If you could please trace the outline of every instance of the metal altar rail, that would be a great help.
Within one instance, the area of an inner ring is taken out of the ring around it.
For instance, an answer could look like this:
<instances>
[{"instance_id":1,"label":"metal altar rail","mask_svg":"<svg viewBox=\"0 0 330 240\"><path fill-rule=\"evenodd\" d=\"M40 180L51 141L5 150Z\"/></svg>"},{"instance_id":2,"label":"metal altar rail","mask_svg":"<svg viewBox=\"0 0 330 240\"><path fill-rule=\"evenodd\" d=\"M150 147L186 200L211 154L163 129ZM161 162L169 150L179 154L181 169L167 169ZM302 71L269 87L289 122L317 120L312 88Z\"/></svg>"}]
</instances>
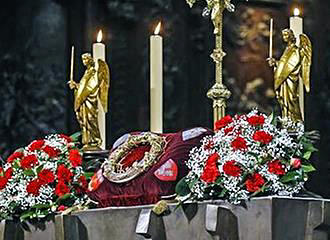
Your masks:
<instances>
[{"instance_id":1,"label":"metal altar rail","mask_svg":"<svg viewBox=\"0 0 330 240\"><path fill-rule=\"evenodd\" d=\"M94 209L75 213L71 215L59 215L53 220L38 228L30 224L30 231L24 231L18 225L8 221L2 221L0 228L0 240L100 240L112 239L117 240L141 240L145 239L160 240L205 240L210 239L227 240L330 240L330 200L320 199L265 197L252 199L243 206L231 205L222 201L205 202L188 204L175 210L176 205L170 205L171 213L165 216L156 216L151 210L153 206L123 207L115 207L100 209Z\"/></svg>"}]
</instances>

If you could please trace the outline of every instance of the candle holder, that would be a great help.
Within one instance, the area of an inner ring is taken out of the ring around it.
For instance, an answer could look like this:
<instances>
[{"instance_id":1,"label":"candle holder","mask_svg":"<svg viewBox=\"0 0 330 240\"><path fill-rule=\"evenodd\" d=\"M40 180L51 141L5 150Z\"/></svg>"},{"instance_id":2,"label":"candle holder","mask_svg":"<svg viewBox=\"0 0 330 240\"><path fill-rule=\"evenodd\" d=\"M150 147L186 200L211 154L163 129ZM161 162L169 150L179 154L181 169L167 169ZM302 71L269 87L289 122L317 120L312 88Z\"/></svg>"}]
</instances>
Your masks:
<instances>
[{"instance_id":1,"label":"candle holder","mask_svg":"<svg viewBox=\"0 0 330 240\"><path fill-rule=\"evenodd\" d=\"M207 93L207 97L213 100L213 107L214 123L220 119L225 116L226 102L230 97L231 93L223 83L223 65L222 67L223 59L227 54L223 50L223 13L225 9L226 9L232 13L235 9L234 5L231 2L231 0L206 0L207 6L204 12L207 15L211 14L211 19L213 23L214 27L215 43L215 48L210 56L213 60L215 64L215 83L212 87ZM197 0L186 0L187 3L192 7Z\"/></svg>"}]
</instances>

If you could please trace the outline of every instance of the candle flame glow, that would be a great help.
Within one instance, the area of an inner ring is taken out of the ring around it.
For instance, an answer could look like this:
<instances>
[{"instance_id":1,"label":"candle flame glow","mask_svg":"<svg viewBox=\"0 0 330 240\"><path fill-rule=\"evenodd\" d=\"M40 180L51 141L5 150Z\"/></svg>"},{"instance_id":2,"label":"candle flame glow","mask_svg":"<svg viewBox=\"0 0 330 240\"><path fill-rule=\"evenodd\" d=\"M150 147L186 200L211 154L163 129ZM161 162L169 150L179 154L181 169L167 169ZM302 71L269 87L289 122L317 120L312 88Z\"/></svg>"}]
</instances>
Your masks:
<instances>
[{"instance_id":1,"label":"candle flame glow","mask_svg":"<svg viewBox=\"0 0 330 240\"><path fill-rule=\"evenodd\" d=\"M160 21L155 29L154 34L157 35L160 33L161 26L161 22Z\"/></svg>"},{"instance_id":2,"label":"candle flame glow","mask_svg":"<svg viewBox=\"0 0 330 240\"><path fill-rule=\"evenodd\" d=\"M103 37L102 31L101 29L98 33L97 38L97 42L100 43L101 42Z\"/></svg>"},{"instance_id":3,"label":"candle flame glow","mask_svg":"<svg viewBox=\"0 0 330 240\"><path fill-rule=\"evenodd\" d=\"M299 16L300 14L300 12L299 8L295 8L294 11L294 16Z\"/></svg>"}]
</instances>

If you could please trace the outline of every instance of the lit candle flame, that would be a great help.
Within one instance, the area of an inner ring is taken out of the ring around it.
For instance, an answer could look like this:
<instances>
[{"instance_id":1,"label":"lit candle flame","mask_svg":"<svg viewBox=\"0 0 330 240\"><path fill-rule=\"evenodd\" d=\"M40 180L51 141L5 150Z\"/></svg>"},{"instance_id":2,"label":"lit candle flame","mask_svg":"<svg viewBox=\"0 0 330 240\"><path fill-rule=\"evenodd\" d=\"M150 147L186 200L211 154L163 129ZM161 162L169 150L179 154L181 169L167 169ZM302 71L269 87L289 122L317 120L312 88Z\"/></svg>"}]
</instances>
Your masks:
<instances>
[{"instance_id":1,"label":"lit candle flame","mask_svg":"<svg viewBox=\"0 0 330 240\"><path fill-rule=\"evenodd\" d=\"M101 42L103 37L102 31L101 29L98 33L97 38L97 42L100 43Z\"/></svg>"},{"instance_id":2,"label":"lit candle flame","mask_svg":"<svg viewBox=\"0 0 330 240\"><path fill-rule=\"evenodd\" d=\"M300 12L299 8L295 8L294 11L294 16L299 16L300 14Z\"/></svg>"},{"instance_id":3,"label":"lit candle flame","mask_svg":"<svg viewBox=\"0 0 330 240\"><path fill-rule=\"evenodd\" d=\"M154 34L157 35L160 33L161 26L161 22L160 21L155 29Z\"/></svg>"}]
</instances>

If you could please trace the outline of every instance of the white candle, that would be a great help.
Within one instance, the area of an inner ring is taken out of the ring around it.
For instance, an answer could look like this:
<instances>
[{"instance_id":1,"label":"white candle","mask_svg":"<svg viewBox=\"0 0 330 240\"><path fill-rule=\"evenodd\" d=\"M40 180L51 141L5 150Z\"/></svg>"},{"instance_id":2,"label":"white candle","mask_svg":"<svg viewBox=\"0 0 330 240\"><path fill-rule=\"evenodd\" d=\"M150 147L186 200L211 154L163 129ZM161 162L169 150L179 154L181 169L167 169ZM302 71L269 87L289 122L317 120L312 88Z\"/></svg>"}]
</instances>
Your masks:
<instances>
[{"instance_id":1,"label":"white candle","mask_svg":"<svg viewBox=\"0 0 330 240\"><path fill-rule=\"evenodd\" d=\"M269 46L270 44L269 49L269 58L272 58L273 56L272 52L273 54L273 20L271 17L270 22L270 33Z\"/></svg>"},{"instance_id":2,"label":"white candle","mask_svg":"<svg viewBox=\"0 0 330 240\"><path fill-rule=\"evenodd\" d=\"M106 115L102 105L99 100L98 103L98 122L101 140L102 140L101 148L104 149L106 148ZM93 43L93 56L95 63L95 67L97 71L98 68L98 59L105 61L105 44L102 43L102 31L99 31L97 38L97 43Z\"/></svg>"},{"instance_id":3,"label":"white candle","mask_svg":"<svg viewBox=\"0 0 330 240\"><path fill-rule=\"evenodd\" d=\"M150 38L150 131L157 133L163 133L163 39L159 34L161 23L159 23L156 28L154 34Z\"/></svg>"},{"instance_id":4,"label":"white candle","mask_svg":"<svg viewBox=\"0 0 330 240\"><path fill-rule=\"evenodd\" d=\"M294 11L294 16L290 17L290 28L293 32L296 38L297 42L297 46L300 46L300 35L303 34L303 18L299 16L300 14L300 10L297 8L295 8ZM304 87L302 79L300 79L299 84L299 103L302 115L303 121L305 117L304 110Z\"/></svg>"}]
</instances>

